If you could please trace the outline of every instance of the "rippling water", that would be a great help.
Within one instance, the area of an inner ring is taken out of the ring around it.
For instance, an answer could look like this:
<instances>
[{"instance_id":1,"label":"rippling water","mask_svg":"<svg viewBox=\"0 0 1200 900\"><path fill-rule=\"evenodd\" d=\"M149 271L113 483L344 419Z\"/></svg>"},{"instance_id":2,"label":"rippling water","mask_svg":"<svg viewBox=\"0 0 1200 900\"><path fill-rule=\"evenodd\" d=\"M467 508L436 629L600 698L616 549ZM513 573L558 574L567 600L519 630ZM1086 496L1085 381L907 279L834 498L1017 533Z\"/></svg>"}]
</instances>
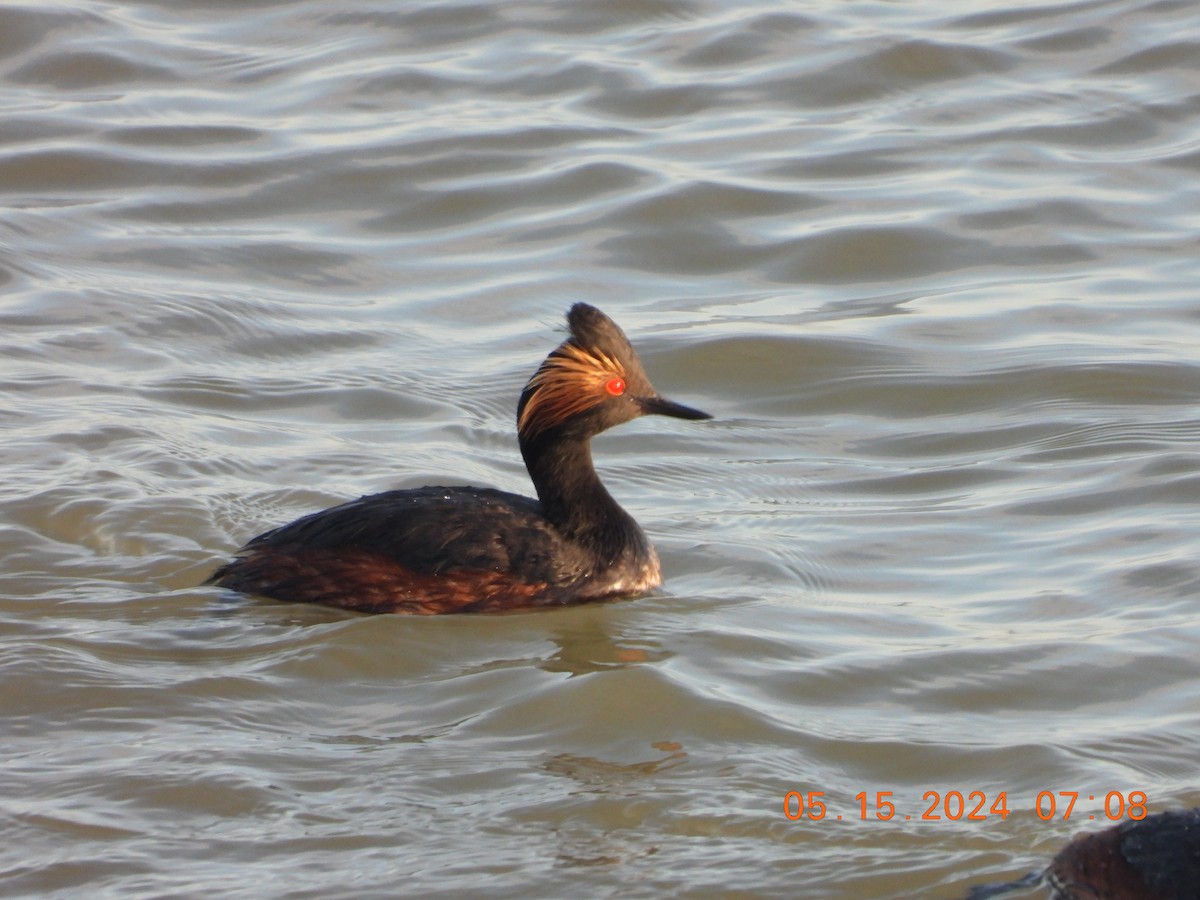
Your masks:
<instances>
[{"instance_id":1,"label":"rippling water","mask_svg":"<svg viewBox=\"0 0 1200 900\"><path fill-rule=\"evenodd\" d=\"M944 898L1039 867L1071 835L1105 825L1104 797L1145 792L1152 810L1200 803L1195 749L1199 741L1200 265L1200 9L1190 2L732 4L670 0L547 3L219 2L0 6L0 419L2 423L0 880L5 896L210 897L512 896ZM664 594L611 605L499 617L366 617L242 598L196 585L248 535L372 490L452 480L529 491L512 432L514 401L576 299L598 304L626 328L663 393L716 414L715 422L640 421L596 441L603 477L658 543L669 582ZM953 791L1006 797L1010 813L954 818ZM825 818L785 817L787 792L824 792ZM1034 814L1041 790L1081 792L1072 816ZM937 791L941 821L921 821Z\"/></svg>"}]
</instances>

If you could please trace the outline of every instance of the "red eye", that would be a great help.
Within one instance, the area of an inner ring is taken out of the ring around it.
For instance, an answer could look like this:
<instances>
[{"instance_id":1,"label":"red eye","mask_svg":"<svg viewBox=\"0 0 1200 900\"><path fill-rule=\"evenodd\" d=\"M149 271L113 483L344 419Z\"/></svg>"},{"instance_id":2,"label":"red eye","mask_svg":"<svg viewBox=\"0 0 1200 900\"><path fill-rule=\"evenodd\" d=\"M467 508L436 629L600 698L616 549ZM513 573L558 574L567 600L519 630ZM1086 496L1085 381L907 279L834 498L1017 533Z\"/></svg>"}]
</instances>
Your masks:
<instances>
[{"instance_id":1,"label":"red eye","mask_svg":"<svg viewBox=\"0 0 1200 900\"><path fill-rule=\"evenodd\" d=\"M619 377L614 377L606 383L605 388L610 395L617 396L624 394L626 387L625 381Z\"/></svg>"}]
</instances>

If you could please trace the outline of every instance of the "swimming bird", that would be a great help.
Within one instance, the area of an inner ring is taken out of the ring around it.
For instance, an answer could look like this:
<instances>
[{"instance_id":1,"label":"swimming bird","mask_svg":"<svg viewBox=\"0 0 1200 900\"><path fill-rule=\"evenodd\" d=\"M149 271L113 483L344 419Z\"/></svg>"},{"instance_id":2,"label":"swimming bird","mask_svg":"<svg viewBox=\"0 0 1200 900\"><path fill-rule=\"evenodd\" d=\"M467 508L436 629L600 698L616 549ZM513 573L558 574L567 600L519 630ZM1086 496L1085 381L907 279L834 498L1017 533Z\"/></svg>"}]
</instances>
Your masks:
<instances>
[{"instance_id":1,"label":"swimming bird","mask_svg":"<svg viewBox=\"0 0 1200 900\"><path fill-rule=\"evenodd\" d=\"M569 336L545 359L524 388L516 408L519 447L535 489L536 499L489 488L432 486L374 494L314 513L252 539L205 583L285 601L309 602L365 612L431 615L559 606L641 594L663 583L659 559L645 533L603 486L592 463L590 440L600 432L643 415L656 414L691 420L710 419L708 414L661 397L653 387L624 332L608 316L589 304L577 303L567 313Z\"/></svg>"}]
</instances>

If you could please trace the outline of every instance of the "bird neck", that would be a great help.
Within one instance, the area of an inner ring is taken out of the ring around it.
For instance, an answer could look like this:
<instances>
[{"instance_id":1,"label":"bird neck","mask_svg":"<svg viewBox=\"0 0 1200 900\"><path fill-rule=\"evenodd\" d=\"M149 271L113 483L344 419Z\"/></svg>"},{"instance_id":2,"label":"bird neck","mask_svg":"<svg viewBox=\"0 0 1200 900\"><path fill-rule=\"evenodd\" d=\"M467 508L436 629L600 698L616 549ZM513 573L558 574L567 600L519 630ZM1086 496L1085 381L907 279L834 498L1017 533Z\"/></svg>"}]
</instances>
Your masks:
<instances>
[{"instance_id":1,"label":"bird neck","mask_svg":"<svg viewBox=\"0 0 1200 900\"><path fill-rule=\"evenodd\" d=\"M521 451L546 517L551 523L568 537L593 545L598 550L619 550L642 534L635 522L610 495L598 477L592 461L589 438L557 436L521 442Z\"/></svg>"}]
</instances>

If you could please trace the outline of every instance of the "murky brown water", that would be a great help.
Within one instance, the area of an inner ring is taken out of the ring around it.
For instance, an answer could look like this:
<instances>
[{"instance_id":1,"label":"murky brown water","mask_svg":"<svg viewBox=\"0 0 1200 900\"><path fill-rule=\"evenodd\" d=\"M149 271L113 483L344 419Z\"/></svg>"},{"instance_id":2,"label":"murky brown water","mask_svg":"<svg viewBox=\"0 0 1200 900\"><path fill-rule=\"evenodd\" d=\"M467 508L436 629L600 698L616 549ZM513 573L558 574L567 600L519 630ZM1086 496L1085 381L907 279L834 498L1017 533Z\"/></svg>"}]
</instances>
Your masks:
<instances>
[{"instance_id":1,"label":"murky brown water","mask_svg":"<svg viewBox=\"0 0 1200 900\"><path fill-rule=\"evenodd\" d=\"M1151 810L1200 803L1195 746L1200 742L1200 302L1200 7L1188 2L732 4L696 2L51 4L0 6L0 553L0 892L9 897L951 897L1042 865L1070 835L1105 824L1104 796L1145 792ZM242 598L196 585L247 536L312 510L373 490L451 480L528 491L513 432L515 399L575 299L596 303L626 327L663 392L716 414L714 423L643 421L601 437L595 452L607 484L656 539L669 580L663 595L599 607L489 618L364 617ZM785 817L788 792L824 792L824 819ZM1081 793L1071 817L1034 813L1039 791Z\"/></svg>"}]
</instances>

